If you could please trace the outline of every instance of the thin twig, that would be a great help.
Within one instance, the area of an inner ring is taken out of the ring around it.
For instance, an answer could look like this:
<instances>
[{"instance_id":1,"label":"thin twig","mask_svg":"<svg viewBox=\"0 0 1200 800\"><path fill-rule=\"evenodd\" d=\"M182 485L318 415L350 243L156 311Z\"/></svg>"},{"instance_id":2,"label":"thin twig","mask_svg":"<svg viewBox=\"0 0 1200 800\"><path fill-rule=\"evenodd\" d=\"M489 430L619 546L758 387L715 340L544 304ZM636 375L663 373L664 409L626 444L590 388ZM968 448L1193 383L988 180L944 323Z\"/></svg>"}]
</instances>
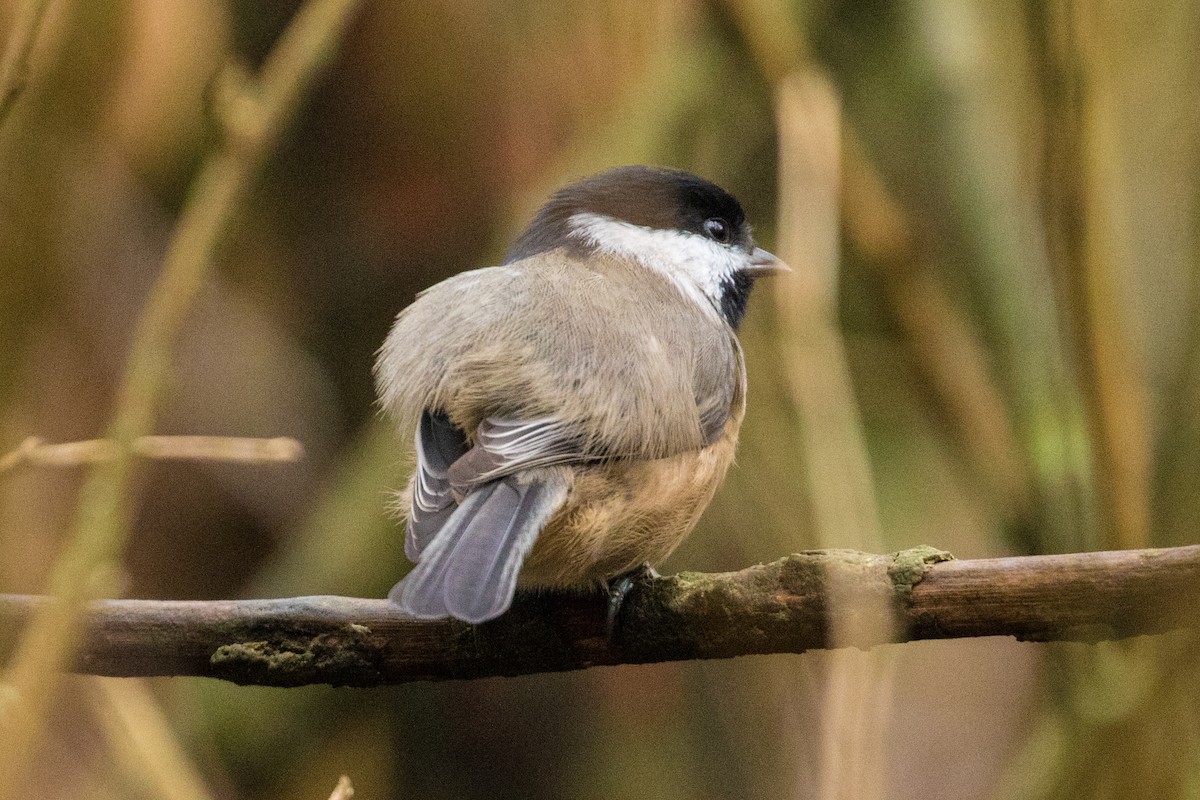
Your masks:
<instances>
[{"instance_id":1,"label":"thin twig","mask_svg":"<svg viewBox=\"0 0 1200 800\"><path fill-rule=\"evenodd\" d=\"M294 686L318 683L360 686L575 670L593 666L800 652L833 646L829 616L830 586L857 587L855 610L893 608L896 622L891 635L835 644L867 647L888 642L1006 635L1029 641L1099 641L1200 627L1200 544L1177 548L957 561L932 548L916 548L887 556L840 550L799 553L769 564L723 574L684 573L641 582L627 597L614 638L606 634L606 597L598 594L519 594L512 609L496 621L475 627L451 620L416 620L385 600L328 597L227 601L96 601L87 608L84 643L73 664L76 672L114 676L206 676L243 684ZM0 653L47 598L0 595Z\"/></svg>"},{"instance_id":2,"label":"thin twig","mask_svg":"<svg viewBox=\"0 0 1200 800\"><path fill-rule=\"evenodd\" d=\"M218 461L240 463L270 463L299 461L303 456L303 445L292 437L256 438L212 436L144 436L134 440L132 448L135 455L158 460ZM119 448L114 441L102 439L50 444L37 437L28 437L15 449L0 457L0 474L24 466L72 467L117 458Z\"/></svg>"},{"instance_id":3,"label":"thin twig","mask_svg":"<svg viewBox=\"0 0 1200 800\"><path fill-rule=\"evenodd\" d=\"M20 8L15 18L12 33L8 44L0 58L0 126L1 126L28 82L28 63L50 0L27 0Z\"/></svg>"},{"instance_id":4,"label":"thin twig","mask_svg":"<svg viewBox=\"0 0 1200 800\"><path fill-rule=\"evenodd\" d=\"M55 565L49 591L58 601L42 604L22 642L8 677L20 700L8 710L6 746L0 749L0 797L14 797L20 777L58 686L58 675L76 643L79 614L87 600L112 591L128 529L134 442L152 430L158 402L169 368L171 346L182 321L207 276L215 252L246 199L266 159L318 75L330 59L359 0L310 0L300 9L267 58L257 81L246 86L233 105L215 109L226 128L226 141L205 162L192 185L159 276L136 327L126 370L120 385L107 438L117 445L116 456L97 465L82 489L79 510L65 554Z\"/></svg>"}]
</instances>

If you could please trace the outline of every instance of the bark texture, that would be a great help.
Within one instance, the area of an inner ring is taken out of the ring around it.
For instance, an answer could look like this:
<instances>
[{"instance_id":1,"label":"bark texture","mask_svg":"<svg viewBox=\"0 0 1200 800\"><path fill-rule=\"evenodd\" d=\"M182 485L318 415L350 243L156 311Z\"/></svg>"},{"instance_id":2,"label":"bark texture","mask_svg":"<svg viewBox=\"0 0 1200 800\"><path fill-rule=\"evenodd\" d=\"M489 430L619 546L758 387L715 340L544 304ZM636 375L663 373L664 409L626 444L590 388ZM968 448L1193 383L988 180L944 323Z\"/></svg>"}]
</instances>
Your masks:
<instances>
[{"instance_id":1,"label":"bark texture","mask_svg":"<svg viewBox=\"0 0 1200 800\"><path fill-rule=\"evenodd\" d=\"M728 574L685 573L641 581L627 597L612 637L606 631L606 597L599 594L519 594L511 611L493 622L474 627L452 620L414 620L386 601L331 596L229 601L100 600L85 612L84 638L73 668L78 673L112 676L207 676L244 684L294 686L317 683L363 687L423 680L460 679L582 669L592 666L799 652L836 646L871 647L886 641L832 642L829 620L831 587L837 587L838 613L895 614L894 641L1004 635L1032 641L1098 641L1200 626L1200 544L1187 547L959 561L942 551L924 546L884 556L841 550L804 552ZM8 654L34 610L52 599L0 594L0 653Z\"/></svg>"}]
</instances>

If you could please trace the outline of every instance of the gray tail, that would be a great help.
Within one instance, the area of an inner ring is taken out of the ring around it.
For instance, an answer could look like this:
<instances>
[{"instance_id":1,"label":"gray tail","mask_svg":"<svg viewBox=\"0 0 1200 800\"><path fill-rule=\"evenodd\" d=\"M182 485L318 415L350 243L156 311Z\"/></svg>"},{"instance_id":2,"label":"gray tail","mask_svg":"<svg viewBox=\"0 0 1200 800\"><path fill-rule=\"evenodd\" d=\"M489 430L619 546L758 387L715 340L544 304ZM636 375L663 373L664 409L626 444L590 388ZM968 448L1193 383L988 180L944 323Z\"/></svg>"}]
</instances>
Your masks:
<instances>
[{"instance_id":1,"label":"gray tail","mask_svg":"<svg viewBox=\"0 0 1200 800\"><path fill-rule=\"evenodd\" d=\"M525 482L510 476L483 485L468 494L420 554L420 560L411 572L391 590L388 597L410 615L420 618L439 618L449 616L474 624L495 618L508 609L513 599L518 574L526 556L544 525L566 499L566 482L555 477Z\"/></svg>"}]
</instances>

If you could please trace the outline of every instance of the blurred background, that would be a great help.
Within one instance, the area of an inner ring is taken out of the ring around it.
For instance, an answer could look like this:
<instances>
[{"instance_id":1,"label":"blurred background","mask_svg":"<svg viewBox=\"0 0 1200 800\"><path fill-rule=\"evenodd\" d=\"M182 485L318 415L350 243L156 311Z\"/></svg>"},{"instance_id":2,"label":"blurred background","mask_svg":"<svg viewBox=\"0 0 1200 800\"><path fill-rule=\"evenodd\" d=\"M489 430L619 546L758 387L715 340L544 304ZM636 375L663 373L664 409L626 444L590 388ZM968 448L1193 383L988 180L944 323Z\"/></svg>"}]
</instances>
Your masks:
<instances>
[{"instance_id":1,"label":"blurred background","mask_svg":"<svg viewBox=\"0 0 1200 800\"><path fill-rule=\"evenodd\" d=\"M743 330L751 393L738 462L700 526L664 569L729 570L822 545L889 551L926 542L964 557L1196 543L1200 507L1200 333L1196 224L1200 7L1185 0L997 3L980 0L596 0L403 0L367 3L237 221L179 339L158 433L298 437L308 453L299 465L150 464L142 471L124 581L126 597L195 599L330 594L382 596L405 569L400 526L385 511L390 492L406 480L406 445L375 413L370 365L393 317L419 290L458 271L495 263L540 201L557 186L616 164L647 163L687 168L719 182L743 201L760 241L792 262L797 275L758 288ZM363 798L1200 798L1200 641L1183 634L1093 646L1024 644L998 639L898 645L867 654L815 653L372 690L243 688L195 679L68 682L38 756L28 797L322 798L346 772ZM137 315L160 264L190 182L217 137L206 103L215 73L230 61L255 69L300 4L294 0L51 2L24 93L0 126L0 454L34 434L56 443L97 437L104 430ZM0 593L41 592L72 517L81 471L24 468L0 475ZM1 1L0 34L7 38L18 3Z\"/></svg>"}]
</instances>

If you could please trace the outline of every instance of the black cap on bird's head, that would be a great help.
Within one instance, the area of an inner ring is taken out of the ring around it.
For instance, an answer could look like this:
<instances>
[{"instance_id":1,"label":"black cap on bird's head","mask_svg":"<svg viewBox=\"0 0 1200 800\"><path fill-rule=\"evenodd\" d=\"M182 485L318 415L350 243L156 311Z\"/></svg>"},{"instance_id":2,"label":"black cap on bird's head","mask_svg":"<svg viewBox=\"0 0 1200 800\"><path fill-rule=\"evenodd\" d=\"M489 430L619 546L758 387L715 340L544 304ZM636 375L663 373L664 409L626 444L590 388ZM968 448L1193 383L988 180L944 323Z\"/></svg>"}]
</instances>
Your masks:
<instances>
[{"instance_id":1,"label":"black cap on bird's head","mask_svg":"<svg viewBox=\"0 0 1200 800\"><path fill-rule=\"evenodd\" d=\"M598 215L649 229L685 231L700 235L711 235L704 225L711 220L719 220L727 226L725 243L735 243L745 247L753 244L741 205L733 196L712 182L681 170L626 165L583 180L559 190L546 202L512 248L506 260L512 261L564 245L573 235L571 219L581 213Z\"/></svg>"},{"instance_id":2,"label":"black cap on bird's head","mask_svg":"<svg viewBox=\"0 0 1200 800\"><path fill-rule=\"evenodd\" d=\"M507 263L560 248L615 253L634 258L678 281L694 285L733 327L740 323L754 278L788 270L780 260L755 245L743 210L736 198L712 182L681 170L641 166L616 168L560 189L548 200L508 252Z\"/></svg>"}]
</instances>

